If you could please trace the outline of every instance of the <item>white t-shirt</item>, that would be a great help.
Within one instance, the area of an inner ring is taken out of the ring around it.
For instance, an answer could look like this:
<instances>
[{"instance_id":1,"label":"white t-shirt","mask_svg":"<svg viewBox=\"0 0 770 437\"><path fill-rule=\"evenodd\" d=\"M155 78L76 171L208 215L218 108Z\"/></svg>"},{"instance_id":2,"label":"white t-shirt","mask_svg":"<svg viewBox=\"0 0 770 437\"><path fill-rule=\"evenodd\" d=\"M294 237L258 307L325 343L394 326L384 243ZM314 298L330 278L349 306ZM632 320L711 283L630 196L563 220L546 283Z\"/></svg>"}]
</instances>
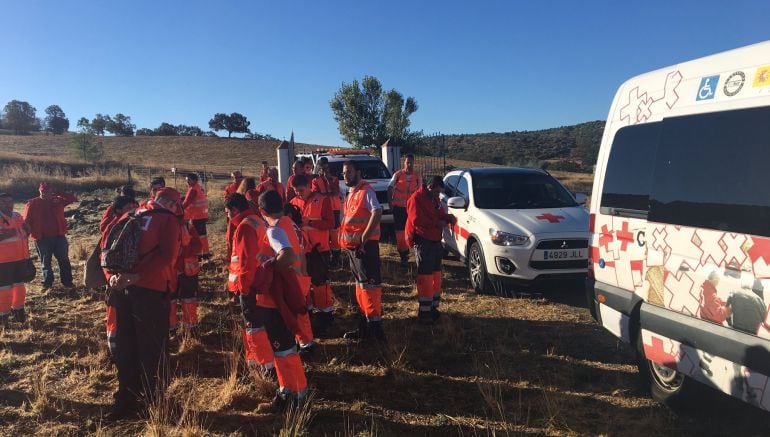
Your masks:
<instances>
[{"instance_id":1,"label":"white t-shirt","mask_svg":"<svg viewBox=\"0 0 770 437\"><path fill-rule=\"evenodd\" d=\"M370 212L382 209L382 207L376 197L376 194L373 189L368 189L365 194L364 203L364 207Z\"/></svg>"},{"instance_id":2,"label":"white t-shirt","mask_svg":"<svg viewBox=\"0 0 770 437\"><path fill-rule=\"evenodd\" d=\"M266 232L271 249L272 248L276 255L280 254L281 251L288 249L292 249L292 246L285 232L282 228L276 226L268 227Z\"/></svg>"}]
</instances>

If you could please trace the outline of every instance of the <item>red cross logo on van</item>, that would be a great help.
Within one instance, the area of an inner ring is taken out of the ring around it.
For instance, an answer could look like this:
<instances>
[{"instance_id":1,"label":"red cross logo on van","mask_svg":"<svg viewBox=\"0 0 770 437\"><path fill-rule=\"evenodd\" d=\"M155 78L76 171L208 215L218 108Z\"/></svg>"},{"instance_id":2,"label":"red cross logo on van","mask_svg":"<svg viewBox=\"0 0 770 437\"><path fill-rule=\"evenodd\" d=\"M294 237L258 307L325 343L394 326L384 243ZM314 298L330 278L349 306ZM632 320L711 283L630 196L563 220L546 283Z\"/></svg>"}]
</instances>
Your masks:
<instances>
[{"instance_id":1,"label":"red cross logo on van","mask_svg":"<svg viewBox=\"0 0 770 437\"><path fill-rule=\"evenodd\" d=\"M535 217L539 220L546 220L550 223L559 223L560 221L565 219L565 217L548 213L544 213L546 214L542 214Z\"/></svg>"}]
</instances>

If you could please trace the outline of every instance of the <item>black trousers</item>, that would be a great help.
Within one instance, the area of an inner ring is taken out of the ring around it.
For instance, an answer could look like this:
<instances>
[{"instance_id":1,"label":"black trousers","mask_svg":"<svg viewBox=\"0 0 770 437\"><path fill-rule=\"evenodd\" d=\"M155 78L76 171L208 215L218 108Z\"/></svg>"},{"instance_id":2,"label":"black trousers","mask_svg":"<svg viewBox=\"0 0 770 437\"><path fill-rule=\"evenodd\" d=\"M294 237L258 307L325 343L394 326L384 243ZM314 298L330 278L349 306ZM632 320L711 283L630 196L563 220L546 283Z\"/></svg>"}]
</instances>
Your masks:
<instances>
[{"instance_id":1,"label":"black trousers","mask_svg":"<svg viewBox=\"0 0 770 437\"><path fill-rule=\"evenodd\" d=\"M257 305L256 297L253 293L248 295L240 295L240 300L245 329L264 327L269 339L274 352L281 352L289 350L296 346L295 337L285 324L281 315L277 309L264 307Z\"/></svg>"},{"instance_id":2,"label":"black trousers","mask_svg":"<svg viewBox=\"0 0 770 437\"><path fill-rule=\"evenodd\" d=\"M379 253L379 241L369 240L363 245L364 253L360 255L354 251L344 249L350 262L350 267L353 274L359 284L377 285L381 285L381 263Z\"/></svg>"},{"instance_id":3,"label":"black trousers","mask_svg":"<svg viewBox=\"0 0 770 437\"><path fill-rule=\"evenodd\" d=\"M153 401L156 394L164 391L168 380L167 345L170 306L168 293L132 286L122 292L116 291L113 296L117 313L117 342L120 346L116 357L119 387L115 397L117 405L129 405L137 400L149 403Z\"/></svg>"},{"instance_id":4,"label":"black trousers","mask_svg":"<svg viewBox=\"0 0 770 437\"><path fill-rule=\"evenodd\" d=\"M441 241L434 241L428 240L418 235L414 237L414 249L417 267L417 274L420 275L431 274L434 272L441 271L442 267L443 253L443 249Z\"/></svg>"},{"instance_id":5,"label":"black trousers","mask_svg":"<svg viewBox=\"0 0 770 437\"><path fill-rule=\"evenodd\" d=\"M392 210L394 221L394 229L397 231L404 231L408 215L407 214L407 209L404 207L392 206Z\"/></svg>"},{"instance_id":6,"label":"black trousers","mask_svg":"<svg viewBox=\"0 0 770 437\"><path fill-rule=\"evenodd\" d=\"M306 259L307 271L313 285L319 285L326 284L329 280L328 269L329 271L329 252L319 252L315 246L312 251L306 254Z\"/></svg>"}]
</instances>

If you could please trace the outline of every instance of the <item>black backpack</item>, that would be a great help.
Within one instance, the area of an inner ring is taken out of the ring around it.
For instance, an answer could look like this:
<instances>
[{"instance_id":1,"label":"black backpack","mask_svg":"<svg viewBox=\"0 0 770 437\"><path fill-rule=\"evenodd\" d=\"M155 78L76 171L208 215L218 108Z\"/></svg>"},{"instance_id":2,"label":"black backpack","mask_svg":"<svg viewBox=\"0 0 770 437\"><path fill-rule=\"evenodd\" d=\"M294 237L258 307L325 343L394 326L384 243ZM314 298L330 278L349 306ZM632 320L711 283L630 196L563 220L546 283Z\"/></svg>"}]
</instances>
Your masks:
<instances>
[{"instance_id":1,"label":"black backpack","mask_svg":"<svg viewBox=\"0 0 770 437\"><path fill-rule=\"evenodd\" d=\"M132 270L140 260L139 245L144 224L143 218L155 214L174 214L166 209L152 209L143 211L139 213L130 213L120 219L112 228L107 237L106 243L100 257L101 267L106 270L113 273L119 273L128 272Z\"/></svg>"}]
</instances>

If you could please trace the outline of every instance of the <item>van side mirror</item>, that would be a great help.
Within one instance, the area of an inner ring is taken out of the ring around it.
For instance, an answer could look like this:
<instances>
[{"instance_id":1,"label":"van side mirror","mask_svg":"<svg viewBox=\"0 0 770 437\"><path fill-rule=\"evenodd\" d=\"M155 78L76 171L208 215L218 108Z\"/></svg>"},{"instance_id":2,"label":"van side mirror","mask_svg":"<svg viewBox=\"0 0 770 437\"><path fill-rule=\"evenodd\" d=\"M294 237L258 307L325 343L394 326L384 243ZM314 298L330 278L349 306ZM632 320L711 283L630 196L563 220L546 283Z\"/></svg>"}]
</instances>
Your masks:
<instances>
[{"instance_id":1,"label":"van side mirror","mask_svg":"<svg viewBox=\"0 0 770 437\"><path fill-rule=\"evenodd\" d=\"M447 204L448 208L461 209L462 209L466 208L467 204L466 199L463 197L452 197L447 200Z\"/></svg>"},{"instance_id":2,"label":"van side mirror","mask_svg":"<svg viewBox=\"0 0 770 437\"><path fill-rule=\"evenodd\" d=\"M575 199L577 203L583 206L585 206L587 202L587 195L583 193L576 193L575 195Z\"/></svg>"}]
</instances>

